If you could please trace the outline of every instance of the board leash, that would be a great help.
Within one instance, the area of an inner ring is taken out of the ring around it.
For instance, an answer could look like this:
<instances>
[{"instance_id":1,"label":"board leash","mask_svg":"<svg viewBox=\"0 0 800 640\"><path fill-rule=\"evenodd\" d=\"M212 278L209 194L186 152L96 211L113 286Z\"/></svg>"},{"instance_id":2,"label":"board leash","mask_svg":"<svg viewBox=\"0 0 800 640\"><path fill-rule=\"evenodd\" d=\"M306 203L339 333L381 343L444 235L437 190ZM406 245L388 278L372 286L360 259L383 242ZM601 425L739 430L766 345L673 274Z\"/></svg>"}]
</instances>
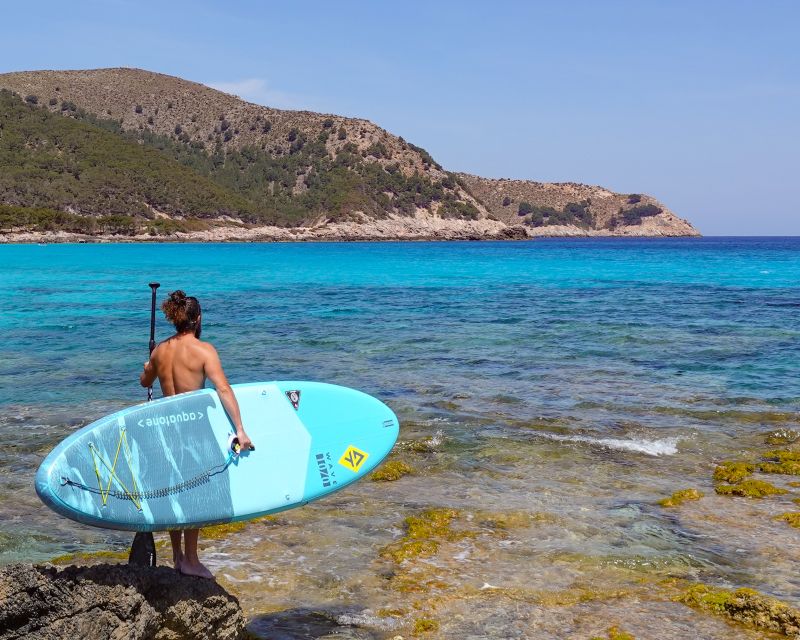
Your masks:
<instances>
[{"instance_id":1,"label":"board leash","mask_svg":"<svg viewBox=\"0 0 800 640\"><path fill-rule=\"evenodd\" d=\"M137 509L141 510L140 504L141 500L167 497L200 486L209 482L213 476L225 472L237 454L231 451L225 463L213 467L188 480L163 488L144 491L135 490L131 491L126 488L119 479L112 466L96 454L105 467L110 470L111 474L108 487L104 489L101 482L100 487L96 488L70 479L62 475L61 481L62 485L66 485L81 489L101 496L104 507L107 503L107 498L110 497L133 502ZM111 478L116 479L123 488L122 491L110 488ZM99 479L99 473L96 463L95 467Z\"/></svg>"}]
</instances>

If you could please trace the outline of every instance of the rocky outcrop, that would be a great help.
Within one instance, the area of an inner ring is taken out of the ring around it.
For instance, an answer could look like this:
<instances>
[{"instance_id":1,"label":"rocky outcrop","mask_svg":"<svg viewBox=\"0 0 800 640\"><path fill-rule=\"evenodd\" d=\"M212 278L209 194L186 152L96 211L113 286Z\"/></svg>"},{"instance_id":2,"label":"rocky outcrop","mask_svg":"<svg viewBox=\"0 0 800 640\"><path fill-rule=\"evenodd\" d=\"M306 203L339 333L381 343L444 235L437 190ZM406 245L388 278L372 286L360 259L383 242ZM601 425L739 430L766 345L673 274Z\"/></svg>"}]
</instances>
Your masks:
<instances>
[{"instance_id":1,"label":"rocky outcrop","mask_svg":"<svg viewBox=\"0 0 800 640\"><path fill-rule=\"evenodd\" d=\"M243 637L246 621L237 599L213 581L181 576L173 570L164 567L145 568L128 565L101 564L88 567L71 566L61 569L55 567L18 564L0 569L0 640L35 638L39 640L60 640L66 638L102 640L162 640L197 639L232 640Z\"/></svg>"},{"instance_id":2,"label":"rocky outcrop","mask_svg":"<svg viewBox=\"0 0 800 640\"><path fill-rule=\"evenodd\" d=\"M491 217L510 225L526 223L531 236L699 236L699 232L687 221L679 217L656 199L645 194L622 194L611 191L603 187L576 183L546 183L527 180L493 179L462 173L457 176L483 204ZM592 225L563 224L530 225L530 217L520 212L520 205L526 202L535 207L545 207L560 211L570 205L584 205L591 215ZM626 222L624 218L624 211L650 205L657 213Z\"/></svg>"}]
</instances>

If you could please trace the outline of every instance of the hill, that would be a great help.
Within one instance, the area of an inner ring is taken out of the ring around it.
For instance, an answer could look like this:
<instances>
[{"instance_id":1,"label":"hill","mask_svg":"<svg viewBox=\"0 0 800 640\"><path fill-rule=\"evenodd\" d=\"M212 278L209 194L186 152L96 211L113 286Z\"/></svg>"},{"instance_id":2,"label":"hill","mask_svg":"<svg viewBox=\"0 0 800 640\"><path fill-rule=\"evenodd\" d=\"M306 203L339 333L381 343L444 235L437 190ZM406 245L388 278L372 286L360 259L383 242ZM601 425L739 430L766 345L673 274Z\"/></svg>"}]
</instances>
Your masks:
<instances>
[{"instance_id":1,"label":"hill","mask_svg":"<svg viewBox=\"0 0 800 640\"><path fill-rule=\"evenodd\" d=\"M45 229L37 221L49 217L48 229L77 229L83 221L86 233L113 233L113 226L96 223L105 216L128 216L116 231L128 235L185 232L204 233L206 238L425 237L521 237L545 233L696 235L696 231L646 195L634 203L630 197L593 187L489 180L446 171L426 151L365 120L301 111L286 111L259 106L199 84L156 73L132 69L101 69L86 71L42 71L0 74L0 88L9 90L0 97L0 163L0 205L0 230ZM69 217L69 224L55 221L53 211ZM52 213L26 214L22 210L35 208Z\"/></svg>"}]
</instances>

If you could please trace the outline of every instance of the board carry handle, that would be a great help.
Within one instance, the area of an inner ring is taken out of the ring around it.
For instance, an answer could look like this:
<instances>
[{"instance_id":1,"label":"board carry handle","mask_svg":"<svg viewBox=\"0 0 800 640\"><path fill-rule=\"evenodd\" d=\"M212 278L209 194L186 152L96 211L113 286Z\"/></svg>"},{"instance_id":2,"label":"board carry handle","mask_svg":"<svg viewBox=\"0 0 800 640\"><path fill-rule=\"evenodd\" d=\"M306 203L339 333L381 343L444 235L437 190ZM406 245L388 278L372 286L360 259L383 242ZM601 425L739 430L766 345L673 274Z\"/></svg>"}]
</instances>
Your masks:
<instances>
[{"instance_id":1,"label":"board carry handle","mask_svg":"<svg viewBox=\"0 0 800 640\"><path fill-rule=\"evenodd\" d=\"M229 448L231 452L235 455L239 455L241 452L241 446L239 440L237 436L233 434L229 436L228 443ZM251 446L250 449L251 451L255 451L255 446Z\"/></svg>"}]
</instances>

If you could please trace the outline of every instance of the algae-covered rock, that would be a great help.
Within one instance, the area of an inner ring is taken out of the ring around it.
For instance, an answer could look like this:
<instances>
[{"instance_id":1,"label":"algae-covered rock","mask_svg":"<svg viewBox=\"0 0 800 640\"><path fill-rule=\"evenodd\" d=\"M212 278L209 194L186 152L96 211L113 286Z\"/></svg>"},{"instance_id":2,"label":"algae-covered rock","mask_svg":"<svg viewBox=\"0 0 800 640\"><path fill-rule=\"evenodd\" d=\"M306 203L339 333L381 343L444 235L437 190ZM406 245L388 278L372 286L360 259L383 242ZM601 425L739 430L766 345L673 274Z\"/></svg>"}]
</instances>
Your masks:
<instances>
[{"instance_id":1,"label":"algae-covered rock","mask_svg":"<svg viewBox=\"0 0 800 640\"><path fill-rule=\"evenodd\" d=\"M404 522L406 533L400 540L383 548L379 554L383 557L388 558L399 564L404 560L415 557L433 555L438 551L441 541L448 540L457 540L470 536L469 532L459 532L452 530L451 522L461 514L457 510L442 508L433 508L424 511L418 515L407 517Z\"/></svg>"},{"instance_id":2,"label":"algae-covered rock","mask_svg":"<svg viewBox=\"0 0 800 640\"><path fill-rule=\"evenodd\" d=\"M404 520L407 532L407 537L417 539L438 537L449 538L453 532L450 527L453 520L460 515L460 512L454 509L444 508L434 508L423 511L419 516L410 516Z\"/></svg>"},{"instance_id":3,"label":"algae-covered rock","mask_svg":"<svg viewBox=\"0 0 800 640\"><path fill-rule=\"evenodd\" d=\"M202 539L212 539L216 540L225 538L228 534L240 531L247 526L247 522L243 521L234 522L204 527L201 531L201 535Z\"/></svg>"},{"instance_id":4,"label":"algae-covered rock","mask_svg":"<svg viewBox=\"0 0 800 640\"><path fill-rule=\"evenodd\" d=\"M250 524L261 522L275 521L276 516L272 515L266 515L249 520L232 522L209 526L201 529L201 539L212 539L216 540L226 538L229 534L238 532L244 529Z\"/></svg>"},{"instance_id":5,"label":"algae-covered rock","mask_svg":"<svg viewBox=\"0 0 800 640\"><path fill-rule=\"evenodd\" d=\"M790 444L796 442L800 437L800 432L790 429L778 429L765 434L764 439L764 443L775 446Z\"/></svg>"},{"instance_id":6,"label":"algae-covered rock","mask_svg":"<svg viewBox=\"0 0 800 640\"><path fill-rule=\"evenodd\" d=\"M436 631L439 629L439 623L433 619L427 618L420 618L415 621L412 632L415 635L419 635Z\"/></svg>"},{"instance_id":7,"label":"algae-covered rock","mask_svg":"<svg viewBox=\"0 0 800 640\"><path fill-rule=\"evenodd\" d=\"M553 523L557 521L556 516L548 513L534 513L518 510L513 511L501 512L475 512L474 519L481 527L488 530L493 533L503 533L513 529L519 529L528 527L535 523Z\"/></svg>"},{"instance_id":8,"label":"algae-covered rock","mask_svg":"<svg viewBox=\"0 0 800 640\"><path fill-rule=\"evenodd\" d=\"M800 462L764 462L759 465L759 471L770 474L793 475L800 475Z\"/></svg>"},{"instance_id":9,"label":"algae-covered rock","mask_svg":"<svg viewBox=\"0 0 800 640\"><path fill-rule=\"evenodd\" d=\"M418 453L428 453L436 451L441 444L441 437L429 437L418 440L412 441L408 443L407 450Z\"/></svg>"},{"instance_id":10,"label":"algae-covered rock","mask_svg":"<svg viewBox=\"0 0 800 640\"><path fill-rule=\"evenodd\" d=\"M73 564L77 562L90 562L101 559L127 560L130 554L129 550L120 551L101 550L92 552L78 552L65 554L52 558L49 562L58 565ZM157 541L156 545L159 546Z\"/></svg>"},{"instance_id":11,"label":"algae-covered rock","mask_svg":"<svg viewBox=\"0 0 800 640\"><path fill-rule=\"evenodd\" d=\"M729 495L753 498L762 498L769 495L778 495L787 493L787 490L776 487L770 483L764 481L749 479L733 485L717 485L715 488L716 493L723 495Z\"/></svg>"},{"instance_id":12,"label":"algae-covered rock","mask_svg":"<svg viewBox=\"0 0 800 640\"><path fill-rule=\"evenodd\" d=\"M698 500L704 496L704 494L698 490L693 488L686 489L675 492L671 497L660 500L658 504L664 507L673 507L678 506L688 501Z\"/></svg>"},{"instance_id":13,"label":"algae-covered rock","mask_svg":"<svg viewBox=\"0 0 800 640\"><path fill-rule=\"evenodd\" d=\"M765 452L762 456L765 459L774 459L783 462L787 461L800 462L800 451L785 449L781 449L779 450L773 450Z\"/></svg>"},{"instance_id":14,"label":"algae-covered rock","mask_svg":"<svg viewBox=\"0 0 800 640\"><path fill-rule=\"evenodd\" d=\"M390 460L383 464L381 467L371 474L370 479L375 482L382 482L395 481L406 475L414 473L414 469L405 462L398 460Z\"/></svg>"},{"instance_id":15,"label":"algae-covered rock","mask_svg":"<svg viewBox=\"0 0 800 640\"><path fill-rule=\"evenodd\" d=\"M793 637L800 633L800 612L777 599L761 594L755 590L743 588L733 591L718 589L702 584L698 584L690 587L679 596L677 600L691 607L712 613L760 630L777 632Z\"/></svg>"},{"instance_id":16,"label":"algae-covered rock","mask_svg":"<svg viewBox=\"0 0 800 640\"><path fill-rule=\"evenodd\" d=\"M635 640L634 636L625 632L621 630L616 626L613 626L608 629L607 638L603 638L599 636L595 636L590 640Z\"/></svg>"},{"instance_id":17,"label":"algae-covered rock","mask_svg":"<svg viewBox=\"0 0 800 640\"><path fill-rule=\"evenodd\" d=\"M759 470L764 473L791 475L800 475L800 452L788 450L773 450L763 454L764 461L759 466Z\"/></svg>"},{"instance_id":18,"label":"algae-covered rock","mask_svg":"<svg viewBox=\"0 0 800 640\"><path fill-rule=\"evenodd\" d=\"M723 482L733 484L737 484L749 476L754 472L755 466L749 463L738 461L725 461L716 467L713 476L714 482Z\"/></svg>"},{"instance_id":19,"label":"algae-covered rock","mask_svg":"<svg viewBox=\"0 0 800 640\"><path fill-rule=\"evenodd\" d=\"M777 517L777 519L782 520L786 522L791 526L795 528L800 528L800 512L787 512Z\"/></svg>"}]
</instances>

